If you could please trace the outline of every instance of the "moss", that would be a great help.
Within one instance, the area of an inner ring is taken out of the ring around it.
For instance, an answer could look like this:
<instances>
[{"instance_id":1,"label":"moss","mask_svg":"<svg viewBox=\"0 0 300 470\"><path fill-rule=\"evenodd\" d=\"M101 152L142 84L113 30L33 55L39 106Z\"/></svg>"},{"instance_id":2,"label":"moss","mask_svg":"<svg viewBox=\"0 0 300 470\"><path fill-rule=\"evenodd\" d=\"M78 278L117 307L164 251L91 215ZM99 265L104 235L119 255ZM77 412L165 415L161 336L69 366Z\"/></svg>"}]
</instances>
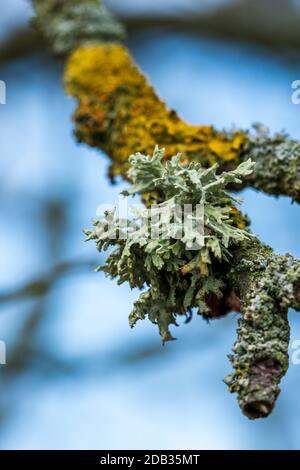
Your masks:
<instances>
[{"instance_id":1,"label":"moss","mask_svg":"<svg viewBox=\"0 0 300 470\"><path fill-rule=\"evenodd\" d=\"M188 124L178 117L175 111L168 109L164 102L160 100L151 86L131 58L126 48L120 45L112 44L108 45L93 45L81 47L74 52L68 61L65 74L66 92L78 99L78 107L74 116L77 137L80 141L102 149L109 155L112 161L110 176L125 175L128 168L128 156L137 151L147 154L151 154L156 144L165 148L165 155L167 159L179 152L183 153L184 159L200 161L204 166L210 166L216 162L231 162L236 161L247 138L245 133L238 131L232 133L218 132L211 126L195 126Z\"/></svg>"}]
</instances>

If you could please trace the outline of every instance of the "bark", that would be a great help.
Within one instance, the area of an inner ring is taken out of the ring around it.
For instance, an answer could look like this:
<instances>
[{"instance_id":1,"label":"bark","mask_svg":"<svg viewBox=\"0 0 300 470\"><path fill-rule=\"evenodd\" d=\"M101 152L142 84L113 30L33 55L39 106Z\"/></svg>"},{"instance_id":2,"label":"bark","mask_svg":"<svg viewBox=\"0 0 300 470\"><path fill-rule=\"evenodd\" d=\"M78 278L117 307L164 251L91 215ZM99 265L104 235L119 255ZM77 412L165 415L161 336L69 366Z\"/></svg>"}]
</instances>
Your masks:
<instances>
[{"instance_id":1,"label":"bark","mask_svg":"<svg viewBox=\"0 0 300 470\"><path fill-rule=\"evenodd\" d=\"M250 418L265 417L271 412L280 391L279 382L287 370L288 366L289 327L287 315L289 306L299 311L300 305L299 289L300 273L300 263L289 255L281 256L275 254L271 248L256 240L244 244L233 257L233 264L229 273L230 281L241 301L241 316L238 322L237 339L233 349L234 354L229 357L235 370L233 374L224 379L229 386L230 391L237 393L239 404L243 412Z\"/></svg>"}]
</instances>

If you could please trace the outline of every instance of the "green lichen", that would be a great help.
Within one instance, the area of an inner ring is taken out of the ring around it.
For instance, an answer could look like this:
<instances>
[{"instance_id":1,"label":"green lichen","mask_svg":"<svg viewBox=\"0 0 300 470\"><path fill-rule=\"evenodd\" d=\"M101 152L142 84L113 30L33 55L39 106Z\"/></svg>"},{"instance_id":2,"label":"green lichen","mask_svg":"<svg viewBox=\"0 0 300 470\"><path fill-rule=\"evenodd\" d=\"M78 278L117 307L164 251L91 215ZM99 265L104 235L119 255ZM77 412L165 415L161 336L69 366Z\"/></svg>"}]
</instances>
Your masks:
<instances>
[{"instance_id":1,"label":"green lichen","mask_svg":"<svg viewBox=\"0 0 300 470\"><path fill-rule=\"evenodd\" d=\"M159 195L159 204L146 208L133 208L133 220L117 218L113 210L106 213L104 219L94 221L95 230L86 232L87 238L95 240L99 251L114 247L114 251L109 256L105 265L99 268L113 278L117 277L119 283L128 282L131 288L149 286L148 290L140 295L130 316L131 327L140 319L147 317L158 326L163 342L173 339L169 329L170 324L176 324L176 315L190 316L194 307L202 316L210 313L213 303L213 298L221 298L224 285L224 267L231 259L231 250L243 241L252 238L249 232L234 225L231 216L233 205L238 201L226 191L226 186L231 183L239 184L252 170L254 165L250 160L242 164L234 171L217 174L217 165L204 170L199 163L181 164L179 155L163 164L164 152L156 148L152 157L136 154L129 158L131 167L128 173L132 186L125 194L126 196L154 192ZM179 210L189 209L189 223L182 224L182 214Z\"/></svg>"},{"instance_id":2,"label":"green lichen","mask_svg":"<svg viewBox=\"0 0 300 470\"><path fill-rule=\"evenodd\" d=\"M267 128L261 125L255 125L256 133L248 133L248 139L245 143L241 156L241 160L251 157L256 163L254 171L247 180L246 184L272 195L286 195L291 197L295 202L300 202L300 144L298 141L291 139L284 133L278 133L273 136L271 136Z\"/></svg>"},{"instance_id":3,"label":"green lichen","mask_svg":"<svg viewBox=\"0 0 300 470\"><path fill-rule=\"evenodd\" d=\"M66 55L74 49L82 44L95 41L102 42L121 41L124 37L124 29L121 25L107 9L101 0L82 0L78 3L73 0L33 0L36 15L33 19L33 24L45 37L51 46L54 53L60 55Z\"/></svg>"}]
</instances>

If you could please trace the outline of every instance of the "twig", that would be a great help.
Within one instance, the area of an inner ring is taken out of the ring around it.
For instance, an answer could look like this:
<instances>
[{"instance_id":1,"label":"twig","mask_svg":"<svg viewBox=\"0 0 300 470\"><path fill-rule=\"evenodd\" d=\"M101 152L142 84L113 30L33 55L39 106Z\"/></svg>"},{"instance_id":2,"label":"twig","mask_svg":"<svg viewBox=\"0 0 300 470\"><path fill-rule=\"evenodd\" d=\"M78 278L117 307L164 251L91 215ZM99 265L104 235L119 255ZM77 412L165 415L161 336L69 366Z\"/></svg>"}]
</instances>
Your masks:
<instances>
[{"instance_id":1,"label":"twig","mask_svg":"<svg viewBox=\"0 0 300 470\"><path fill-rule=\"evenodd\" d=\"M66 275L72 275L87 270L91 270L96 264L94 260L74 260L72 261L62 262L51 268L48 273L37 276L32 280L17 288L0 292L0 304L11 302L20 301L28 298L37 297L41 297L45 295L53 285L56 282L62 277Z\"/></svg>"}]
</instances>

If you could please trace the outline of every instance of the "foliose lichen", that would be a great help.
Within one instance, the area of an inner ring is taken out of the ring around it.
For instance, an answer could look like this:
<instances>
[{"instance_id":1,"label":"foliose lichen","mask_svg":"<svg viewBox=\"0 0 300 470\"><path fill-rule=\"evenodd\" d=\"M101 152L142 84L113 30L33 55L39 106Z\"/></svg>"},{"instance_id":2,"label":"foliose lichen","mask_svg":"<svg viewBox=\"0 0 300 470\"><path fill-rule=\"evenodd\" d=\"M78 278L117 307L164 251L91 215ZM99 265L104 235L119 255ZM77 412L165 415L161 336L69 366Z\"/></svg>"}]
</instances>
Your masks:
<instances>
[{"instance_id":1,"label":"foliose lichen","mask_svg":"<svg viewBox=\"0 0 300 470\"><path fill-rule=\"evenodd\" d=\"M128 282L131 287L149 287L135 303L130 319L131 327L139 320L147 317L158 326L163 342L173 339L168 325L176 324L176 315L191 316L192 309L196 308L198 313L205 316L210 312L214 304L213 299L223 297L224 280L224 265L228 264L231 258L231 250L244 240L251 239L252 235L246 230L235 226L231 214L237 199L227 192L226 186L233 182L237 184L252 171L254 165L250 160L242 164L235 171L216 174L217 165L204 170L199 163L184 164L180 162L180 155L172 158L163 164L164 152L156 148L152 158L139 153L131 156L129 160L131 167L127 174L133 186L124 194L129 195L143 194L154 191L158 194L161 202L148 208L134 208L132 220L123 220L116 217L114 212L106 212L104 219L94 221L95 230L86 231L88 240L95 239L98 250L105 250L110 247L115 248L108 258L105 265L99 268L112 277L117 277L119 283ZM188 210L187 219L183 220L184 210Z\"/></svg>"}]
</instances>

